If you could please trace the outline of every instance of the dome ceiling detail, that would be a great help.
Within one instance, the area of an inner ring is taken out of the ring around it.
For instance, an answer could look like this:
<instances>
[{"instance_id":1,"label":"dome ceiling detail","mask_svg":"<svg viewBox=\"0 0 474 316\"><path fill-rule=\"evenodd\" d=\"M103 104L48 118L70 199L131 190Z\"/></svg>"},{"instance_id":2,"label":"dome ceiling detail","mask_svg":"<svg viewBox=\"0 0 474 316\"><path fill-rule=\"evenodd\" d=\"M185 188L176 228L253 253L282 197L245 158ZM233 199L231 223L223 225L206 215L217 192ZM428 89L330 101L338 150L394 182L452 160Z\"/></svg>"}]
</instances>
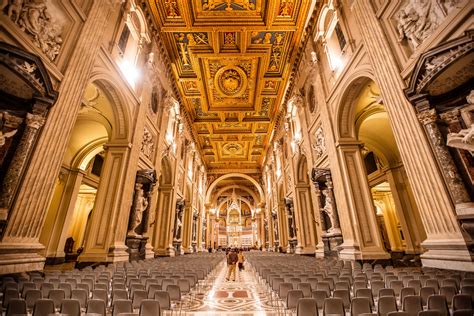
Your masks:
<instances>
[{"instance_id":1,"label":"dome ceiling detail","mask_svg":"<svg viewBox=\"0 0 474 316\"><path fill-rule=\"evenodd\" d=\"M210 173L236 172L259 173L280 104L283 99L287 82L310 8L311 1L281 0L188 0L148 1L154 21L160 31L172 63L172 68L181 96L195 129L199 149Z\"/></svg>"}]
</instances>

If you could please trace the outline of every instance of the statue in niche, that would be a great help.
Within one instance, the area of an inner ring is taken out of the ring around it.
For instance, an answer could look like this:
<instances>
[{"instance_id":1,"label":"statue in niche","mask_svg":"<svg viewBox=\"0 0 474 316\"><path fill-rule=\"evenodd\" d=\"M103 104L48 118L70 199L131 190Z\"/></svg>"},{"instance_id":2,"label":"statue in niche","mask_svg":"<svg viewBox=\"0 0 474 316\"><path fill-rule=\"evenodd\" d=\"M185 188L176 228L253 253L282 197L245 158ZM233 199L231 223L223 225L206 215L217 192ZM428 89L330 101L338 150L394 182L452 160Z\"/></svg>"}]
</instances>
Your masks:
<instances>
[{"instance_id":1,"label":"statue in niche","mask_svg":"<svg viewBox=\"0 0 474 316\"><path fill-rule=\"evenodd\" d=\"M149 202L148 201L148 197L144 194L143 185L142 183L135 183L135 195L132 213L130 218L130 222L128 234L130 236L138 236L136 230L141 223L143 218L143 214L148 206Z\"/></svg>"},{"instance_id":2,"label":"statue in niche","mask_svg":"<svg viewBox=\"0 0 474 316\"><path fill-rule=\"evenodd\" d=\"M331 226L328 230L328 233L333 233L339 231L335 228L335 224L337 220L336 217L337 216L333 207L333 205L332 198L328 189L325 189L321 191L324 196L325 203L323 209L323 210L328 216L331 222Z\"/></svg>"},{"instance_id":3,"label":"statue in niche","mask_svg":"<svg viewBox=\"0 0 474 316\"><path fill-rule=\"evenodd\" d=\"M177 223L176 227L177 225L176 235L176 239L180 239L181 235L182 222L180 216L181 211L178 211L177 219Z\"/></svg>"},{"instance_id":4,"label":"statue in niche","mask_svg":"<svg viewBox=\"0 0 474 316\"><path fill-rule=\"evenodd\" d=\"M183 210L182 206L178 206L177 208L176 219L176 223L175 238L176 240L180 240L181 239L182 221Z\"/></svg>"}]
</instances>

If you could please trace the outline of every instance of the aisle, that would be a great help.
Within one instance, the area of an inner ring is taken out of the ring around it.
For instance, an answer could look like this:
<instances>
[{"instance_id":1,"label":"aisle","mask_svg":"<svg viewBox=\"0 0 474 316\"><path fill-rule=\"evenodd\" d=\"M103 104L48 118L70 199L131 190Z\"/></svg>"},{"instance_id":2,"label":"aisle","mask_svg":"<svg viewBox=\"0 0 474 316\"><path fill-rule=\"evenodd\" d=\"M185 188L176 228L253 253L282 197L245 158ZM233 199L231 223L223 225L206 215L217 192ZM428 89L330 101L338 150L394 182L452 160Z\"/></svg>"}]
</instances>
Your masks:
<instances>
[{"instance_id":1,"label":"aisle","mask_svg":"<svg viewBox=\"0 0 474 316\"><path fill-rule=\"evenodd\" d=\"M253 273L247 270L242 272L237 272L237 277L235 282L225 280L227 269L225 261L217 268L220 269L215 280L210 288L202 295L197 298L189 312L185 315L239 315L243 316L260 315L276 315L275 309L270 306L263 287L259 285Z\"/></svg>"}]
</instances>

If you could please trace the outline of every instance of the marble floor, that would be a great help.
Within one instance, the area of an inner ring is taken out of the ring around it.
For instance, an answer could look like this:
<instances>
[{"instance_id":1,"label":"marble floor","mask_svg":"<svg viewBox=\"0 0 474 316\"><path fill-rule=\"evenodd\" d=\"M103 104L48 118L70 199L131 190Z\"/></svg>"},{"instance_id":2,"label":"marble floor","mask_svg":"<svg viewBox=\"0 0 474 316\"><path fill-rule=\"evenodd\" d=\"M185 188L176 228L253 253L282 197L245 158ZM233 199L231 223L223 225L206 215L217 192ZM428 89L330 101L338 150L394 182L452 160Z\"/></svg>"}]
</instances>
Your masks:
<instances>
[{"instance_id":1,"label":"marble floor","mask_svg":"<svg viewBox=\"0 0 474 316\"><path fill-rule=\"evenodd\" d=\"M201 294L196 296L193 300L190 307L186 308L186 315L220 315L218 316L233 315L249 316L260 315L277 315L277 309L271 306L269 297L266 295L264 287L257 280L254 273L248 268L242 272L236 271L236 281L226 281L227 265L223 262L219 266L214 280L205 289Z\"/></svg>"}]
</instances>

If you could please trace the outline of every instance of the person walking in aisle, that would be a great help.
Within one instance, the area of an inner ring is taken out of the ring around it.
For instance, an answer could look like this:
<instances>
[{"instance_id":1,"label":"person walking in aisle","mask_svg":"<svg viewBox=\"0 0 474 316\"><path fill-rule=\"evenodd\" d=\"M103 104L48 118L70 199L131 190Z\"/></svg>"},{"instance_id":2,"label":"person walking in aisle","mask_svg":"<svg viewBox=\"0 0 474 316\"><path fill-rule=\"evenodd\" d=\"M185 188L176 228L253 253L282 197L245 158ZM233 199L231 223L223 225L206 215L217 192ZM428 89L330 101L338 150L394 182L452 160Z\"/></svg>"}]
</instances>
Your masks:
<instances>
[{"instance_id":1,"label":"person walking in aisle","mask_svg":"<svg viewBox=\"0 0 474 316\"><path fill-rule=\"evenodd\" d=\"M241 249L237 252L238 260L238 265L239 271L243 271L244 269L244 264L245 258L243 254L243 250Z\"/></svg>"},{"instance_id":2,"label":"person walking in aisle","mask_svg":"<svg viewBox=\"0 0 474 316\"><path fill-rule=\"evenodd\" d=\"M235 281L236 271L236 265L238 261L238 256L234 250L235 249L231 249L228 254L227 257L228 272L227 275L226 280L229 281L232 274L232 281Z\"/></svg>"}]
</instances>

